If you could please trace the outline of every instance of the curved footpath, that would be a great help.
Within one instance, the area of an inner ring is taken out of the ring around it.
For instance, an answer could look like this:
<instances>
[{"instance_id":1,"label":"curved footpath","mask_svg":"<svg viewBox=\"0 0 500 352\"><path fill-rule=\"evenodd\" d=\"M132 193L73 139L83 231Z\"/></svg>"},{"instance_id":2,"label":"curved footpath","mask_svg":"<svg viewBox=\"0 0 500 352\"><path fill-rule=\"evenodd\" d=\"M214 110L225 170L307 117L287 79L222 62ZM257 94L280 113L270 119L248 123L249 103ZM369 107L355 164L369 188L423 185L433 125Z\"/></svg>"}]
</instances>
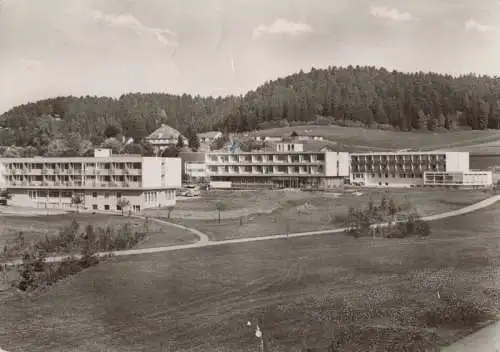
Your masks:
<instances>
[{"instance_id":1,"label":"curved footpath","mask_svg":"<svg viewBox=\"0 0 500 352\"><path fill-rule=\"evenodd\" d=\"M201 238L198 242L191 244L138 249L134 249L108 252L100 252L96 254L101 257L108 256L124 256L174 251L186 249L207 247L231 244L252 242L286 238L301 237L339 233L344 232L347 228L340 228L315 231L265 236L215 241L209 240L208 236L200 231L166 221L154 218L148 218L150 220L184 229L190 231ZM484 208L493 204L500 200L500 194L492 196L477 203L467 206L463 208L429 216L421 217L426 221L432 221L460 215L472 212ZM60 256L47 257L45 262L59 262L69 257L68 255ZM22 264L22 260L17 260L2 264L9 266ZM371 225L374 226L387 226L387 223ZM137 218L146 219L142 216L134 216ZM74 258L80 258L80 255L73 255Z\"/></svg>"},{"instance_id":2,"label":"curved footpath","mask_svg":"<svg viewBox=\"0 0 500 352\"><path fill-rule=\"evenodd\" d=\"M217 241L211 241L206 234L194 229L155 218L149 218L150 220L184 229L196 234L200 239L198 243L183 245L176 245L164 247L125 250L112 252L101 252L97 254L100 256L123 256L174 251L179 250L231 244L252 242L296 237L300 237L329 234L344 232L346 228L341 228L326 230L295 233L237 239ZM488 351L500 351L500 321L487 327L467 337L444 349L445 352ZM500 195L495 195L476 203L463 208L429 216L421 217L426 221L432 221L460 215L472 212L489 206L500 200ZM55 256L46 258L46 262L59 262L69 256ZM22 259L7 263L3 265L17 265L22 263ZM371 226L385 226L388 224L376 224ZM133 216L137 218L146 219L144 216ZM4 350L0 348L0 352L8 352ZM75 255L74 258L79 258L79 255Z\"/></svg>"}]
</instances>

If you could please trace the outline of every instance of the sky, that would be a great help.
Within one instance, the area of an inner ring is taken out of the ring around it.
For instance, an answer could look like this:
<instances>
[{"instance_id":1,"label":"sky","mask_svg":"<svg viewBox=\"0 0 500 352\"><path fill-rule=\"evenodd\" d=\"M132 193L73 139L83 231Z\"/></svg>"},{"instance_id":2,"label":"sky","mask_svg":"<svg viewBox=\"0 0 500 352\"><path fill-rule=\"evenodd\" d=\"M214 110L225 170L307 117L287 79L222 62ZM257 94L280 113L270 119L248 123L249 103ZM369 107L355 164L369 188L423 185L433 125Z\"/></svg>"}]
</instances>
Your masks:
<instances>
[{"instance_id":1,"label":"sky","mask_svg":"<svg viewBox=\"0 0 500 352\"><path fill-rule=\"evenodd\" d=\"M16 105L54 96L79 95L118 96L131 92L158 92L212 95L243 94L267 81L313 67L360 65L382 66L403 71L432 71L456 75L464 73L500 75L500 0L165 0L0 0L0 114Z\"/></svg>"}]
</instances>

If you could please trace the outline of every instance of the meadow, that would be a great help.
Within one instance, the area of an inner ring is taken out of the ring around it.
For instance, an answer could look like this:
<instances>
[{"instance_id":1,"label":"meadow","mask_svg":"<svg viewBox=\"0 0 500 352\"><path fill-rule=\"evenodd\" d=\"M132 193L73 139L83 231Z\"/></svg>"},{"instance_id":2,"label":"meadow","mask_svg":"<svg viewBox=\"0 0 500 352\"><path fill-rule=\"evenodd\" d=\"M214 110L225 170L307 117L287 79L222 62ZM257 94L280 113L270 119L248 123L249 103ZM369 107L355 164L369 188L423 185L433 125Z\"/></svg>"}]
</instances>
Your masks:
<instances>
[{"instance_id":1,"label":"meadow","mask_svg":"<svg viewBox=\"0 0 500 352\"><path fill-rule=\"evenodd\" d=\"M410 206L422 216L431 215L461 208L487 198L491 194L484 191L463 190L411 189L370 190L364 189L357 195L351 191L341 191L337 193L321 192L281 192L259 191L211 191L198 198L179 201L171 215L173 222L197 229L207 234L211 240L217 240L309 231L344 227L349 207L365 207L371 199L375 203L379 203L382 197L393 198L396 204L406 207ZM218 222L218 212L216 206L218 202L223 203L226 210L221 212L221 223ZM152 210L151 215L165 218L164 210Z\"/></svg>"},{"instance_id":2,"label":"meadow","mask_svg":"<svg viewBox=\"0 0 500 352\"><path fill-rule=\"evenodd\" d=\"M322 136L327 140L334 141L361 151L366 151L363 149L371 149L375 150L380 149L390 150L411 149L431 150L443 148L466 147L482 144L491 143L492 146L496 146L500 137L500 132L493 130L489 130L481 131L477 130L434 132L420 132L416 131L408 132L379 130L356 127L307 125L303 126L299 126L276 128L266 130L256 131L254 135L263 136L273 136L277 135L290 136L294 130L300 135L305 133Z\"/></svg>"},{"instance_id":3,"label":"meadow","mask_svg":"<svg viewBox=\"0 0 500 352\"><path fill-rule=\"evenodd\" d=\"M87 225L93 225L95 228L100 227L105 228L108 226L119 227L129 223L133 231L143 232L147 232L147 236L136 248L141 248L179 244L191 243L197 241L197 236L188 231L164 224L151 221L146 222L142 219L112 214L90 213L67 213L63 214L29 216L13 215L0 215L0 248L15 242L16 238L20 232L22 232L26 243L44 238L45 234L49 236L57 235L58 231L63 228L70 225L73 220L77 221L80 225L82 233Z\"/></svg>"},{"instance_id":4,"label":"meadow","mask_svg":"<svg viewBox=\"0 0 500 352\"><path fill-rule=\"evenodd\" d=\"M435 351L479 327L497 314L500 294L498 265L500 258L499 247L500 203L477 212L431 223L433 234L428 238L384 239L354 238L341 234L275 240L192 249L166 253L115 258L58 283L52 289L30 296L4 298L0 305L0 339L2 347L10 351L69 351L93 352L102 351L197 351L242 352L259 350L253 328L257 319L263 331L266 351L331 351L332 344L338 344L341 351L424 351ZM250 319L252 327L245 325Z\"/></svg>"}]
</instances>

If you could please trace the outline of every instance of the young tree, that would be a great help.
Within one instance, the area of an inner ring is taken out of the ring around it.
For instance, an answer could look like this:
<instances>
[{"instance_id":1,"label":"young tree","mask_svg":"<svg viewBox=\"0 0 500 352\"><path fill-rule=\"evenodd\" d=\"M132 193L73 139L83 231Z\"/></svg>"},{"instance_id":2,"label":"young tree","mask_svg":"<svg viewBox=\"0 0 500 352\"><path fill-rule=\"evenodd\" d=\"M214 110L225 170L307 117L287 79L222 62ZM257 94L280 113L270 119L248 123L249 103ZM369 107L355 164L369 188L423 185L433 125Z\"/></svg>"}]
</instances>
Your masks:
<instances>
[{"instance_id":1,"label":"young tree","mask_svg":"<svg viewBox=\"0 0 500 352\"><path fill-rule=\"evenodd\" d=\"M225 210L226 210L226 204L221 201L218 201L216 204L216 208L218 212L218 221L219 225L221 221L221 212Z\"/></svg>"},{"instance_id":2,"label":"young tree","mask_svg":"<svg viewBox=\"0 0 500 352\"><path fill-rule=\"evenodd\" d=\"M167 218L170 219L171 219L171 215L174 209L174 206L168 206L167 209Z\"/></svg>"},{"instance_id":3,"label":"young tree","mask_svg":"<svg viewBox=\"0 0 500 352\"><path fill-rule=\"evenodd\" d=\"M12 199L12 195L8 189L5 189L0 192L0 198L6 199L5 200L7 206L8 202L9 201Z\"/></svg>"},{"instance_id":4,"label":"young tree","mask_svg":"<svg viewBox=\"0 0 500 352\"><path fill-rule=\"evenodd\" d=\"M395 216L398 211L398 208L393 199L391 197L389 200L388 207L388 211L391 216Z\"/></svg>"},{"instance_id":5,"label":"young tree","mask_svg":"<svg viewBox=\"0 0 500 352\"><path fill-rule=\"evenodd\" d=\"M384 196L382 196L379 207L381 211L385 213L388 209L387 210L388 205L387 202L387 198L384 194Z\"/></svg>"},{"instance_id":6,"label":"young tree","mask_svg":"<svg viewBox=\"0 0 500 352\"><path fill-rule=\"evenodd\" d=\"M124 214L125 209L130 206L130 201L124 197L122 197L118 200L117 204L118 208L119 206L121 211L122 217Z\"/></svg>"}]
</instances>

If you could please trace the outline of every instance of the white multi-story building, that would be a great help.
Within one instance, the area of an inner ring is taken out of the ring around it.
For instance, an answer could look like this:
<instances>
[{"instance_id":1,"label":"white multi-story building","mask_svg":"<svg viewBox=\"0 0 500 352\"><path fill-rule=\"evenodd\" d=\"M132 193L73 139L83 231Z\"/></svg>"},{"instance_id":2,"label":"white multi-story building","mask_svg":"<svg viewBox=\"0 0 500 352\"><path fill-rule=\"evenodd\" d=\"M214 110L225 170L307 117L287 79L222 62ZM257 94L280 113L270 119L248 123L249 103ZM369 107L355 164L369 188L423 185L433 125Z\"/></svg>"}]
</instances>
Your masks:
<instances>
[{"instance_id":1,"label":"white multi-story building","mask_svg":"<svg viewBox=\"0 0 500 352\"><path fill-rule=\"evenodd\" d=\"M330 189L342 185L349 176L349 154L336 152L304 152L301 144L293 143L279 143L274 146L274 150L268 151L257 151L246 153L216 152L206 153L207 176L211 179L211 186L215 188L253 188L257 187L280 188Z\"/></svg>"},{"instance_id":2,"label":"white multi-story building","mask_svg":"<svg viewBox=\"0 0 500 352\"><path fill-rule=\"evenodd\" d=\"M491 178L481 174L476 177L474 172L469 170L469 152L450 152L438 151L436 152L386 152L364 153L352 153L350 156L350 183L366 186L377 186L400 187L423 186L439 180L456 180L460 179L475 182L477 186L491 186ZM456 185L453 181L450 185Z\"/></svg>"},{"instance_id":3,"label":"white multi-story building","mask_svg":"<svg viewBox=\"0 0 500 352\"><path fill-rule=\"evenodd\" d=\"M110 150L95 150L94 157L69 157L59 158L45 157L23 158L0 158L0 188L8 189L12 196L11 205L45 208L68 208L77 207L73 200L78 196L82 201L81 207L96 210L121 210L121 204L120 199L125 198L129 204L129 210L138 211L147 208L175 205L176 199L174 190L181 187L181 158L146 157L131 155L112 155Z\"/></svg>"}]
</instances>

